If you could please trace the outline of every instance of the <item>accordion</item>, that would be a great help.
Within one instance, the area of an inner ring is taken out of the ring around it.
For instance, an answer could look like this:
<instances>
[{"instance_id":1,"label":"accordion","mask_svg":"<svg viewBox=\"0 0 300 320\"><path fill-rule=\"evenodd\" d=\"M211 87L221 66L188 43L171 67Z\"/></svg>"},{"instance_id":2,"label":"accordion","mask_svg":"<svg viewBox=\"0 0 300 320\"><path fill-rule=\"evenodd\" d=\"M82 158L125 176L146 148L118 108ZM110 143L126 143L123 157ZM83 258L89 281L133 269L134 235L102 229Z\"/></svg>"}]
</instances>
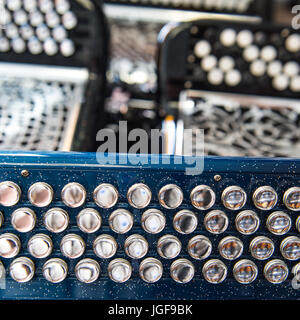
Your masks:
<instances>
[{"instance_id":1,"label":"accordion","mask_svg":"<svg viewBox=\"0 0 300 320\"><path fill-rule=\"evenodd\" d=\"M105 1L104 10L111 8L144 11L153 14L165 10L169 15L174 10L185 18L168 23L161 28L162 20L153 25L145 23L105 17L101 0L5 0L0 3L0 176L0 299L31 300L35 299L122 300L174 300L277 299L299 299L300 265L300 164L299 160L300 134L300 33L292 28L268 22L273 4L268 1L243 0L189 1ZM154 138L146 135L153 129L157 133L161 128L156 152L145 154ZM121 132L121 120L130 120L130 134ZM98 147L99 137L106 143L108 152ZM140 147L133 147L134 138L140 138ZM147 129L139 137L138 127ZM157 45L153 39L159 30ZM110 135L115 145L110 149ZM194 20L185 19L191 12ZM205 143L195 144L200 137ZM119 142L114 134L119 130ZM125 145L120 138L128 139Z\"/></svg>"}]
</instances>

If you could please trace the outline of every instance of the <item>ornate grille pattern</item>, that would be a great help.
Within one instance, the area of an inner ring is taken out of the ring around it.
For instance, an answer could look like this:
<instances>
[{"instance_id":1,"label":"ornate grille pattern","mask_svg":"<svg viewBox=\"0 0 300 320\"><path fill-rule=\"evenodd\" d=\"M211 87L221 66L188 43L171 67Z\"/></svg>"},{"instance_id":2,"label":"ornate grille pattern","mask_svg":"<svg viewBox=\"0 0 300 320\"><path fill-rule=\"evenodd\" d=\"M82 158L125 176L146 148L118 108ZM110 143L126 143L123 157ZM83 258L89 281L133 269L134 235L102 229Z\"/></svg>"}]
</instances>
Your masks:
<instances>
[{"instance_id":1,"label":"ornate grille pattern","mask_svg":"<svg viewBox=\"0 0 300 320\"><path fill-rule=\"evenodd\" d=\"M53 81L44 81L32 79L14 78L0 78L0 150L64 150L68 131L68 125L76 112L79 109L83 91L83 85Z\"/></svg>"},{"instance_id":2,"label":"ornate grille pattern","mask_svg":"<svg viewBox=\"0 0 300 320\"><path fill-rule=\"evenodd\" d=\"M196 128L204 129L205 139L205 154L223 156L249 156L258 157L262 156L273 157L300 157L300 109L292 108L288 106L283 106L279 108L265 108L254 105L249 106L245 106L235 102L213 99L197 99L194 103L193 111L189 110L190 115L184 115L185 128Z\"/></svg>"}]
</instances>

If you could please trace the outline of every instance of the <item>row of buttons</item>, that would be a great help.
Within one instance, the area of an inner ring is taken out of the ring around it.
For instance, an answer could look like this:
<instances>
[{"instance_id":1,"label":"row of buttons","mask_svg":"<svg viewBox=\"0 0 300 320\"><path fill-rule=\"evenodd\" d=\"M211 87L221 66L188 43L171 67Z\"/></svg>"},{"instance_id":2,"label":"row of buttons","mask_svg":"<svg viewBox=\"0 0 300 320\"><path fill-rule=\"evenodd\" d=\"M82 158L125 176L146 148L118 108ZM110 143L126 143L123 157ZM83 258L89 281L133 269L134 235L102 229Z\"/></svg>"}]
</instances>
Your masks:
<instances>
[{"instance_id":1,"label":"row of buttons","mask_svg":"<svg viewBox=\"0 0 300 320\"><path fill-rule=\"evenodd\" d=\"M40 207L48 206L52 202L54 193L52 187L48 184L44 182L37 182L30 186L28 192L28 199L34 205ZM192 205L196 208L202 210L208 210L215 204L216 196L214 192L209 186L203 185L198 185L191 191L190 198ZM68 184L62 189L61 198L65 205L72 208L79 207L86 201L87 192L81 184L73 182ZM161 188L158 194L159 203L166 209L174 209L180 206L184 197L181 188L174 184L168 184ZM135 208L141 209L148 206L152 197L152 193L150 189L146 184L138 183L131 186L127 192L127 198L130 205ZM118 191L112 184L102 183L94 190L93 195L95 203L102 208L109 208L114 206L118 200ZM246 193L241 187L235 186L229 186L223 192L221 198L223 204L227 209L234 210L239 210L244 207L247 199ZM263 186L256 189L253 195L253 201L255 206L261 210L270 210L274 208L277 203L278 197L276 192L271 186ZM13 206L20 200L21 194L21 190L19 186L13 182L9 181L0 183L0 204L4 206ZM283 200L285 205L289 210L296 211L300 211L300 187L291 187L284 193Z\"/></svg>"},{"instance_id":2,"label":"row of buttons","mask_svg":"<svg viewBox=\"0 0 300 320\"><path fill-rule=\"evenodd\" d=\"M5 0L3 4L4 5L10 10L14 12L19 10L23 7L27 12L31 12L37 9L38 8L41 12L45 13L50 12L53 10L57 11L59 14L63 14L69 10L70 8L70 2L67 0L56 0L55 2L51 0Z\"/></svg>"},{"instance_id":3,"label":"row of buttons","mask_svg":"<svg viewBox=\"0 0 300 320\"><path fill-rule=\"evenodd\" d=\"M20 257L11 262L9 269L10 275L16 282L28 282L34 277L35 271L35 266L32 260L26 257ZM58 283L64 280L67 276L68 270L68 266L66 262L59 258L52 258L45 262L42 268L42 272L45 279L53 283ZM100 265L97 261L87 258L78 262L75 267L75 274L78 280L85 283L91 283L97 280L100 275ZM170 277L177 282L182 284L190 282L193 278L195 274L195 267L188 259L178 259L173 262L170 267ZM226 265L221 261L217 259L206 261L202 269L202 273L205 280L211 283L217 284L222 282L226 279L228 272ZM159 260L150 257L143 260L139 266L139 274L142 279L149 283L154 283L160 280L163 274L163 266ZM132 275L132 266L126 259L117 258L110 262L107 269L109 278L118 283L123 283L130 279ZM239 283L246 284L252 283L257 277L258 273L258 268L252 261L245 259L237 262L233 268L233 276ZM268 262L264 267L263 273L265 278L271 283L281 283L285 281L289 273L288 266L281 260L275 259ZM297 264L292 271L298 279L300 274L300 264ZM1 262L0 269L3 278L5 270Z\"/></svg>"},{"instance_id":4,"label":"row of buttons","mask_svg":"<svg viewBox=\"0 0 300 320\"><path fill-rule=\"evenodd\" d=\"M24 207L19 208L12 212L11 219L11 223L14 229L20 232L24 233L32 231L35 227L36 223L36 214L32 209ZM52 208L45 213L43 219L44 224L47 229L52 232L57 233L65 231L69 224L69 216L67 212L60 208ZM148 209L141 215L141 225L144 230L149 233L154 234L160 233L166 226L166 217L159 209ZM98 211L92 208L87 208L80 211L76 218L79 229L86 233L93 233L99 230L102 224L102 218ZM133 228L134 220L133 216L127 209L117 209L111 213L108 219L110 229L117 233L124 234ZM173 218L173 226L176 231L182 234L190 234L194 232L198 225L198 219L196 214L189 210L184 209L176 213ZM246 210L239 213L235 219L235 224L236 228L241 234L248 235L254 234L258 229L260 222L258 215L254 211ZM267 219L266 224L268 231L276 235L284 235L290 230L292 223L290 216L286 213L281 211L277 211L270 214ZM221 234L227 230L229 223L229 218L223 211L217 210L211 210L204 218L204 225L207 231L214 234ZM300 216L296 221L296 228L300 233ZM0 227L3 223L4 217L0 211Z\"/></svg>"},{"instance_id":5,"label":"row of buttons","mask_svg":"<svg viewBox=\"0 0 300 320\"><path fill-rule=\"evenodd\" d=\"M74 259L78 258L84 254L86 247L84 240L78 234L67 234L62 239L60 243L60 249L63 255L70 259ZM36 234L29 239L27 246L29 253L36 258L44 258L49 256L53 249L53 244L51 239L48 235L42 234ZM219 254L226 260L236 260L241 256L244 250L244 246L242 241L236 237L232 236L227 236L220 241L218 245ZM157 242L157 251L160 256L166 259L174 259L179 255L182 249L182 245L179 239L173 235L168 234L159 238ZM210 256L213 247L211 241L206 237L202 235L197 235L190 239L187 248L189 254L193 259L202 260ZM141 259L146 255L149 249L149 243L144 237L138 234L133 234L126 239L124 245L124 250L127 255L134 259ZM275 246L272 240L264 236L258 236L253 239L249 246L250 253L255 259L262 260L270 259L274 252ZM116 240L111 236L106 234L102 234L93 241L93 249L95 254L99 257L105 259L111 258L116 254L118 246ZM4 258L13 258L19 254L21 247L21 241L15 234L9 233L5 233L0 236L0 256ZM280 248L280 252L285 259L294 261L300 259L300 239L294 236L290 236L281 241Z\"/></svg>"},{"instance_id":6,"label":"row of buttons","mask_svg":"<svg viewBox=\"0 0 300 320\"><path fill-rule=\"evenodd\" d=\"M60 48L61 54L67 57L75 53L75 47L73 41L68 38L68 30L74 29L77 24L77 18L70 9L70 3L65 0L55 1L55 8L53 7L54 2L49 0L41 1L37 4L34 0L23 1L15 0L11 1L7 0L3 2L6 7L1 8L0 25L4 26L4 31L0 39L0 52L8 52L11 48L16 54L24 53L28 47L29 52L35 55L40 54L43 52L50 56L55 55ZM22 8L22 3L24 8Z\"/></svg>"},{"instance_id":7,"label":"row of buttons","mask_svg":"<svg viewBox=\"0 0 300 320\"><path fill-rule=\"evenodd\" d=\"M212 32L217 35L217 30L208 29L204 32L204 38L198 41L194 47L194 55L188 56L188 62L193 63L199 59L201 70L207 74L206 78L209 84L216 86L224 83L230 87L236 87L240 85L245 85L245 75L253 77L259 77L268 76L272 84L272 88L278 91L282 91L289 88L292 92L300 92L300 77L299 73L300 69L298 61L294 61L292 57L286 62L288 54L298 52L300 48L300 36L296 33L291 34L286 37L279 33L270 35L252 31L246 29L238 32L232 28L226 28L220 32L217 40L211 37ZM238 67L235 59L232 55L232 48L240 51L240 55L244 60L239 60ZM219 58L217 46L213 45L218 41L223 50L223 56ZM277 43L275 45L270 43L274 38ZM278 41L281 46L279 51L278 45ZM256 43L261 41L265 44ZM210 37L205 35L210 34Z\"/></svg>"}]
</instances>

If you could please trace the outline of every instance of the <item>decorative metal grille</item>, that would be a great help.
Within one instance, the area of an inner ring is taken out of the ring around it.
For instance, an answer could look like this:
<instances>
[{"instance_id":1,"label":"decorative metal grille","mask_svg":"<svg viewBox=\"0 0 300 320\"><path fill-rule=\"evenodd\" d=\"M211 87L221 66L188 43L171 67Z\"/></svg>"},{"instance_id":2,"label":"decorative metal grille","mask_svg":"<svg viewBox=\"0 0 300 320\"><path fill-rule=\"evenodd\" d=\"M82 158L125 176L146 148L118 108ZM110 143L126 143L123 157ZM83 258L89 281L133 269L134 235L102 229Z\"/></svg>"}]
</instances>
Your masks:
<instances>
[{"instance_id":1,"label":"decorative metal grille","mask_svg":"<svg viewBox=\"0 0 300 320\"><path fill-rule=\"evenodd\" d=\"M0 78L0 150L67 150L69 147L73 129L71 128L73 120L78 114L83 93L83 84L67 83L56 81L43 81L35 79L4 77Z\"/></svg>"},{"instance_id":2,"label":"decorative metal grille","mask_svg":"<svg viewBox=\"0 0 300 320\"><path fill-rule=\"evenodd\" d=\"M228 100L215 98L207 98L190 101L192 108L184 110L184 127L192 129L199 128L204 130L205 141L204 148L205 154L223 156L243 156L258 157L262 156L271 157L300 157L300 108L291 107L287 104L280 107L265 107L254 105L245 105Z\"/></svg>"}]
</instances>

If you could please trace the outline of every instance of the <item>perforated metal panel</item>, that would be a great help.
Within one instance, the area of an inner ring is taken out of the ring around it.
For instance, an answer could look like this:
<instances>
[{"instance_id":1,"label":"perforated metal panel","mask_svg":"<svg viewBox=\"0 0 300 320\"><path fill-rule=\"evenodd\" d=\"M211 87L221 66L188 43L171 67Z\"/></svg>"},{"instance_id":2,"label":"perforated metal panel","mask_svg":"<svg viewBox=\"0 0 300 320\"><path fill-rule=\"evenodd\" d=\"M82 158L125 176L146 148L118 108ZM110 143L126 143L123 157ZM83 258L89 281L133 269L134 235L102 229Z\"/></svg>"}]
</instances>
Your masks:
<instances>
[{"instance_id":1,"label":"perforated metal panel","mask_svg":"<svg viewBox=\"0 0 300 320\"><path fill-rule=\"evenodd\" d=\"M181 94L180 111L180 116L184 123L184 129L200 129L204 130L204 146L205 154L223 156L296 157L300 157L300 132L299 128L300 114L300 106L297 100L262 98L237 95L224 95L205 92L188 91ZM197 154L196 148L192 154Z\"/></svg>"},{"instance_id":2,"label":"perforated metal panel","mask_svg":"<svg viewBox=\"0 0 300 320\"><path fill-rule=\"evenodd\" d=\"M9 78L1 77L0 82L0 150L70 150L76 122L77 121L84 92L85 83L84 79L81 84L69 82L40 80L33 78Z\"/></svg>"}]
</instances>

